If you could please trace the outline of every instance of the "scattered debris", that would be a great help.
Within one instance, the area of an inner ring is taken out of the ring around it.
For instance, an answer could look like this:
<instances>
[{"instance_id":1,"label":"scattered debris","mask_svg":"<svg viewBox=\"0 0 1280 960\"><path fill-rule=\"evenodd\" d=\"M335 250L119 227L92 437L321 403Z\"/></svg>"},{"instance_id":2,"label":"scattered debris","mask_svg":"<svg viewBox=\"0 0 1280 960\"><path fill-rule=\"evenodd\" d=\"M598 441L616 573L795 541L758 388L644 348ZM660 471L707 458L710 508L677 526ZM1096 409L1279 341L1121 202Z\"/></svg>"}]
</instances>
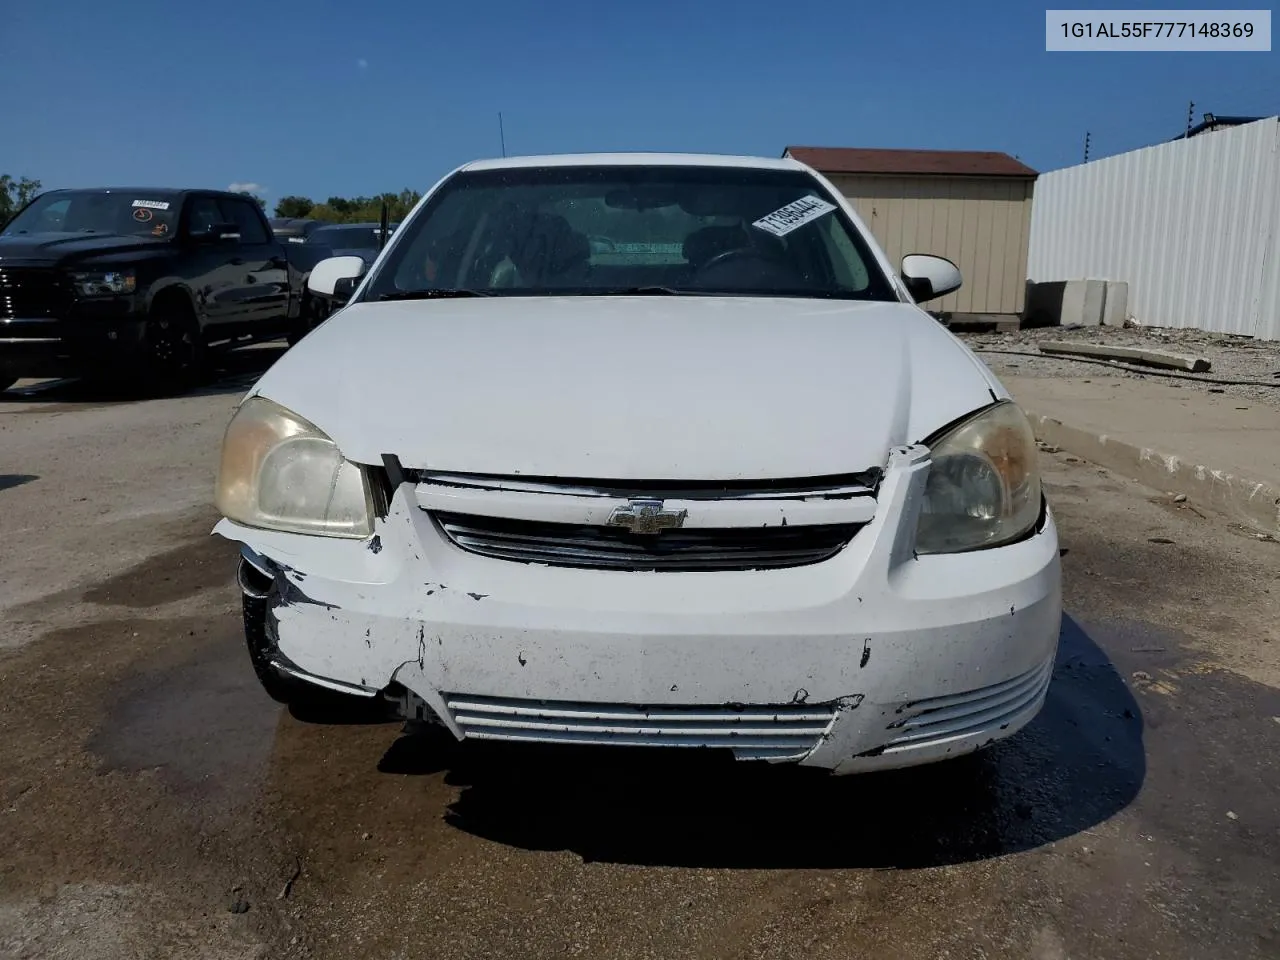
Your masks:
<instances>
[{"instance_id":1,"label":"scattered debris","mask_svg":"<svg viewBox=\"0 0 1280 960\"><path fill-rule=\"evenodd\" d=\"M277 897L277 900L284 900L290 895L293 885L300 876L302 871L300 859L295 858L294 870L285 882Z\"/></svg>"},{"instance_id":2,"label":"scattered debris","mask_svg":"<svg viewBox=\"0 0 1280 960\"><path fill-rule=\"evenodd\" d=\"M1239 819L1237 814L1232 811L1227 811L1226 815L1228 819L1235 821Z\"/></svg>"},{"instance_id":3,"label":"scattered debris","mask_svg":"<svg viewBox=\"0 0 1280 960\"><path fill-rule=\"evenodd\" d=\"M236 914L243 914L248 912L250 908L248 901L238 896L229 906L229 912Z\"/></svg>"},{"instance_id":4,"label":"scattered debris","mask_svg":"<svg viewBox=\"0 0 1280 960\"><path fill-rule=\"evenodd\" d=\"M1177 494L1173 499L1175 503L1182 503L1186 502L1188 498L1186 494Z\"/></svg>"},{"instance_id":5,"label":"scattered debris","mask_svg":"<svg viewBox=\"0 0 1280 960\"><path fill-rule=\"evenodd\" d=\"M1152 682L1153 678L1150 674L1144 671L1135 671L1132 675L1132 679L1139 682Z\"/></svg>"},{"instance_id":6,"label":"scattered debris","mask_svg":"<svg viewBox=\"0 0 1280 960\"><path fill-rule=\"evenodd\" d=\"M1148 541L1155 544L1159 544L1170 545L1175 544L1175 541L1166 537L1149 537Z\"/></svg>"},{"instance_id":7,"label":"scattered debris","mask_svg":"<svg viewBox=\"0 0 1280 960\"><path fill-rule=\"evenodd\" d=\"M1131 648L1131 652L1138 653L1161 653L1166 652L1166 647L1162 646L1149 646L1147 647L1135 647Z\"/></svg>"},{"instance_id":8,"label":"scattered debris","mask_svg":"<svg viewBox=\"0 0 1280 960\"><path fill-rule=\"evenodd\" d=\"M1213 364L1204 357L1194 357L1147 349L1061 341L1045 341L1038 344L1039 350L1047 355L1080 355L1133 363L1160 368L1200 372L1208 372Z\"/></svg>"}]
</instances>

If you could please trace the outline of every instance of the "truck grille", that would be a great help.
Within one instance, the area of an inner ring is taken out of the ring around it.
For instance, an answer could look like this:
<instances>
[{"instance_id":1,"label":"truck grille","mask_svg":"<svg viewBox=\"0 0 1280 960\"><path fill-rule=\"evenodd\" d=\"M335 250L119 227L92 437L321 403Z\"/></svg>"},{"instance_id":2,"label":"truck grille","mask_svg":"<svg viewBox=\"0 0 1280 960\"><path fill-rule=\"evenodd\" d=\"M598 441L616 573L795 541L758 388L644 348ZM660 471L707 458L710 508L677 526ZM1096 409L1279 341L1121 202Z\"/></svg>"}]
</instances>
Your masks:
<instances>
[{"instance_id":1,"label":"truck grille","mask_svg":"<svg viewBox=\"0 0 1280 960\"><path fill-rule=\"evenodd\" d=\"M445 701L456 723L467 738L550 743L631 746L724 748L732 750L739 759L796 760L810 753L829 729L836 713L833 705L699 706L638 707L597 703L553 702L448 694Z\"/></svg>"},{"instance_id":2,"label":"truck grille","mask_svg":"<svg viewBox=\"0 0 1280 960\"><path fill-rule=\"evenodd\" d=\"M820 562L836 555L853 537L862 524L733 528L672 529L656 535L636 535L616 528L443 513L432 514L450 541L469 552L500 559L557 566L635 571L734 571L793 567Z\"/></svg>"},{"instance_id":3,"label":"truck grille","mask_svg":"<svg viewBox=\"0 0 1280 960\"><path fill-rule=\"evenodd\" d=\"M30 319L53 318L58 316L70 302L69 293L56 270L41 268L0 267L0 320L17 318Z\"/></svg>"}]
</instances>

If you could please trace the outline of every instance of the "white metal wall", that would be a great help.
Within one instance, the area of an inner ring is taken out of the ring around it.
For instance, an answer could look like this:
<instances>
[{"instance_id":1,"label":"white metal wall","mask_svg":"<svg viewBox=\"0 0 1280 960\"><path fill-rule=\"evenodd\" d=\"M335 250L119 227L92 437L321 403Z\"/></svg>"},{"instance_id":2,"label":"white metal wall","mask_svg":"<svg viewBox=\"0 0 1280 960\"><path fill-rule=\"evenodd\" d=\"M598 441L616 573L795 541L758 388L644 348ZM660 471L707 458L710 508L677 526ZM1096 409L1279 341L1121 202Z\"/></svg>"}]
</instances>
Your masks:
<instances>
[{"instance_id":1,"label":"white metal wall","mask_svg":"<svg viewBox=\"0 0 1280 960\"><path fill-rule=\"evenodd\" d=\"M1034 282L1088 279L1128 281L1128 312L1145 325L1194 328L1280 340L1280 118L1269 119L1134 151L1042 175L1036 183L1028 257L1028 277Z\"/></svg>"}]
</instances>

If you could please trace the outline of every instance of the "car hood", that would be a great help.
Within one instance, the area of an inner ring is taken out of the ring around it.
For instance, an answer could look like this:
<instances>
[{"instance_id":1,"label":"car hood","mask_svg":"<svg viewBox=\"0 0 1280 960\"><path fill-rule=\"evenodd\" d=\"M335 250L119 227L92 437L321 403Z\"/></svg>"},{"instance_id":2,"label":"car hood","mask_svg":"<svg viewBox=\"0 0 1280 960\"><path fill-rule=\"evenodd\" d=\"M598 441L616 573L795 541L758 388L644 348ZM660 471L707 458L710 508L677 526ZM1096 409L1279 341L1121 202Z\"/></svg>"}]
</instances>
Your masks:
<instances>
[{"instance_id":1,"label":"car hood","mask_svg":"<svg viewBox=\"0 0 1280 960\"><path fill-rule=\"evenodd\" d=\"M63 233L0 235L0 263L49 264L65 260L127 252L159 250L165 248L166 241L149 238L107 234Z\"/></svg>"},{"instance_id":2,"label":"car hood","mask_svg":"<svg viewBox=\"0 0 1280 960\"><path fill-rule=\"evenodd\" d=\"M904 303L752 298L672 297L489 298L354 304L334 315L281 358L253 389L318 425L355 461L377 464L385 453L397 455L404 467L491 474L606 479L752 479L803 478L852 473L883 465L892 446L919 441L950 422L1007 394L976 357L926 313Z\"/></svg>"}]
</instances>

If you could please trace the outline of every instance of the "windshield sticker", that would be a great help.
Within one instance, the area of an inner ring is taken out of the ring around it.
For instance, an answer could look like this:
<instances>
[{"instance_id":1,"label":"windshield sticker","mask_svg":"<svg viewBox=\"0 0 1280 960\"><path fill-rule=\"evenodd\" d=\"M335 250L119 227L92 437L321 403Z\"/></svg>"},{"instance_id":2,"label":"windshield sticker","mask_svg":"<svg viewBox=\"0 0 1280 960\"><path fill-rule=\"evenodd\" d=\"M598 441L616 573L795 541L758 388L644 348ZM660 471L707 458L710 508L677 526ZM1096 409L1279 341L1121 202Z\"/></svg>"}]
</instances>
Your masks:
<instances>
[{"instance_id":1,"label":"windshield sticker","mask_svg":"<svg viewBox=\"0 0 1280 960\"><path fill-rule=\"evenodd\" d=\"M154 227L153 227L151 232L153 236L160 237L167 235L169 229L167 224L158 221Z\"/></svg>"},{"instance_id":2,"label":"windshield sticker","mask_svg":"<svg viewBox=\"0 0 1280 960\"><path fill-rule=\"evenodd\" d=\"M169 201L141 200L135 200L131 203L133 208L138 208L154 210L167 211L170 207Z\"/></svg>"},{"instance_id":3,"label":"windshield sticker","mask_svg":"<svg viewBox=\"0 0 1280 960\"><path fill-rule=\"evenodd\" d=\"M804 225L837 209L834 205L813 195L809 195L786 205L754 222L753 226L778 237L784 236Z\"/></svg>"},{"instance_id":4,"label":"windshield sticker","mask_svg":"<svg viewBox=\"0 0 1280 960\"><path fill-rule=\"evenodd\" d=\"M150 221L153 217L151 210L146 208L135 208L132 215L134 220L138 222L143 223Z\"/></svg>"}]
</instances>

